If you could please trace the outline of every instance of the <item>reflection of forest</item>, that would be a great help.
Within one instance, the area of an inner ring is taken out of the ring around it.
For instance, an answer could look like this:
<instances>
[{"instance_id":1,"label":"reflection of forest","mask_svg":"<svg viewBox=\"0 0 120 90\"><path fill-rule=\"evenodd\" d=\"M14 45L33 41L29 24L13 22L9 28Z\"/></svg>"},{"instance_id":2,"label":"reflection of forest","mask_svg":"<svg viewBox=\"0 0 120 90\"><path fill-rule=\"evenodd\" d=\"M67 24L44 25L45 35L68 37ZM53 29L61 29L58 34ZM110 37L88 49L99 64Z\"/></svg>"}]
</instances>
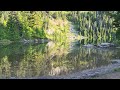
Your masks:
<instances>
[{"instance_id":1,"label":"reflection of forest","mask_svg":"<svg viewBox=\"0 0 120 90\"><path fill-rule=\"evenodd\" d=\"M74 71L87 69L88 68L94 68L103 65L109 64L111 59L120 58L119 56L120 50L118 49L105 49L91 48L87 48L80 46L80 42L82 41L78 41L76 45L75 42L71 50L70 43L66 42L60 42L58 43L50 42L46 44L32 45L28 45L14 44L7 46L0 46L0 78L5 78L16 77L20 78L29 77L37 77L47 75L57 75L66 74Z\"/></svg>"}]
</instances>

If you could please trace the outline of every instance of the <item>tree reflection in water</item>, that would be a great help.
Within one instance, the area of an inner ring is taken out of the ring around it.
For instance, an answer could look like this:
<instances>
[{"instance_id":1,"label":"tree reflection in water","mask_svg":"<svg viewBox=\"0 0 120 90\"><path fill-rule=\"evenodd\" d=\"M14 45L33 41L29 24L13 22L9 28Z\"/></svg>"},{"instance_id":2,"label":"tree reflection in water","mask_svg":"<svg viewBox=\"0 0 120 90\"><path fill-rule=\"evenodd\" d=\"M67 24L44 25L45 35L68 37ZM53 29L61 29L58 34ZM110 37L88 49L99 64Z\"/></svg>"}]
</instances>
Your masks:
<instances>
[{"instance_id":1,"label":"tree reflection in water","mask_svg":"<svg viewBox=\"0 0 120 90\"><path fill-rule=\"evenodd\" d=\"M106 41L99 40L97 41L90 40L82 40L80 41L76 41L71 43L69 42L58 42L56 43L51 41L51 42L45 44L33 45L29 44L27 45L17 44L13 44L6 46L0 46L0 78L8 78L12 77L21 78L27 78L44 76L51 75L49 76L60 75L64 75L70 73L76 72L77 71L81 71L87 69L99 67L103 65L106 65L112 62L109 61L112 59L120 58L120 54L119 56L120 51L119 49L111 48L106 49L94 48L86 48L81 45L92 43L93 44L101 43Z\"/></svg>"}]
</instances>

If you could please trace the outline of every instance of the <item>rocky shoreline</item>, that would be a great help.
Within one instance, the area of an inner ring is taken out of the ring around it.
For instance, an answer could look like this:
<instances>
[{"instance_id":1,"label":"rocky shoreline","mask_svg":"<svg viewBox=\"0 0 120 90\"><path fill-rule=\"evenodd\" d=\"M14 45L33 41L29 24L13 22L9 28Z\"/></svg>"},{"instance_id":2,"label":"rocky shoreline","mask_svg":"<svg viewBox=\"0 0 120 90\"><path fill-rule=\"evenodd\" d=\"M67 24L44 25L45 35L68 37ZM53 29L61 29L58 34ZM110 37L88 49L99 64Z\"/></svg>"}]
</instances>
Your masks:
<instances>
[{"instance_id":1,"label":"rocky shoreline","mask_svg":"<svg viewBox=\"0 0 120 90\"><path fill-rule=\"evenodd\" d=\"M45 43L51 41L48 39L33 39L31 40L23 39L18 42L20 42L25 44L32 43Z\"/></svg>"},{"instance_id":2,"label":"rocky shoreline","mask_svg":"<svg viewBox=\"0 0 120 90\"><path fill-rule=\"evenodd\" d=\"M49 39L22 39L18 41L3 40L0 41L0 45L9 45L9 44L18 42L19 43L28 44L32 43L37 44L46 43L52 40Z\"/></svg>"},{"instance_id":3,"label":"rocky shoreline","mask_svg":"<svg viewBox=\"0 0 120 90\"><path fill-rule=\"evenodd\" d=\"M85 47L90 48L94 47L103 48L116 47L118 46L112 43L100 43L102 44L95 45L91 44L83 45Z\"/></svg>"},{"instance_id":4,"label":"rocky shoreline","mask_svg":"<svg viewBox=\"0 0 120 90\"><path fill-rule=\"evenodd\" d=\"M95 77L97 77L101 75L107 74L113 72L114 72L115 69L120 68L120 60L113 60L110 62L112 63L107 66L104 66L94 69L85 70L81 72L78 72L67 75L59 76L45 76L33 78L27 78L30 79L91 79Z\"/></svg>"}]
</instances>

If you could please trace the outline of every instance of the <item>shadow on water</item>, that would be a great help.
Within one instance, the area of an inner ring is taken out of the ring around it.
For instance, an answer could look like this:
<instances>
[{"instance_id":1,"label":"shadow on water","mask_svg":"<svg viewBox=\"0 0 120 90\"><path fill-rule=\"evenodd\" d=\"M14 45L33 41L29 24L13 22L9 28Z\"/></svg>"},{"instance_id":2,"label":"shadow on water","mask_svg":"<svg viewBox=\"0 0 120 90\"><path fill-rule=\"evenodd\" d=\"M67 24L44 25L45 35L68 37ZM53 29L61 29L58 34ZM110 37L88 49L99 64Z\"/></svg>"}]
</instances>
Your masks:
<instances>
[{"instance_id":1,"label":"shadow on water","mask_svg":"<svg viewBox=\"0 0 120 90\"><path fill-rule=\"evenodd\" d=\"M78 71L81 71L86 69L90 69L102 66L107 65L111 63L110 59L120 59L120 49L112 48L108 48L104 49L100 48L87 48L83 47L83 45L88 44L97 44L103 42L113 42L110 40L105 40L105 41L101 39L96 40L92 40L84 39L86 40L82 40L71 42L58 42L56 43L51 41L47 43L43 44L37 44L39 45L34 44L34 45L29 44L25 45L17 43L4 46L0 46L0 78L26 78L35 77L46 76L51 75L49 76L58 75L63 75L71 73Z\"/></svg>"}]
</instances>

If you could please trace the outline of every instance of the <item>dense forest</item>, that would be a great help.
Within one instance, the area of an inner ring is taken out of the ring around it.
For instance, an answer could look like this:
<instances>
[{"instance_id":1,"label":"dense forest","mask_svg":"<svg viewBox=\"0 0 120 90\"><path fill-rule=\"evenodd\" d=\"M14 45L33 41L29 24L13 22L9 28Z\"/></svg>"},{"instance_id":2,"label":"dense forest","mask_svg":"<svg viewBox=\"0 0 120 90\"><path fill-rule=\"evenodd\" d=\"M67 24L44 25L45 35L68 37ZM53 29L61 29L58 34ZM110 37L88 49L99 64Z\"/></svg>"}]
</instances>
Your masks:
<instances>
[{"instance_id":1,"label":"dense forest","mask_svg":"<svg viewBox=\"0 0 120 90\"><path fill-rule=\"evenodd\" d=\"M115 16L115 11L111 12L113 11L0 11L0 40L4 40L5 39L13 41L17 41L23 39L30 39L43 38L47 38L53 40L65 40L69 34L70 22L75 26L76 31L78 31L80 36L82 36L90 38L109 38L116 37L116 28L113 29L113 21L115 20L116 24L118 21L119 23L119 17L116 17L120 14L118 14ZM117 23L116 26L118 26ZM118 13L120 12L116 12ZM115 17L115 19L113 18Z\"/></svg>"},{"instance_id":2,"label":"dense forest","mask_svg":"<svg viewBox=\"0 0 120 90\"><path fill-rule=\"evenodd\" d=\"M55 12L39 11L4 11L2 12L1 10L0 15L0 23L1 21L0 28L1 28L0 33L1 38L0 36L1 41L3 39L8 39L13 41L18 40L23 38L27 39L40 38L48 38L53 39L58 36L62 36L61 35L65 37L65 33L69 30L68 28L68 26L69 28L68 23L66 19L66 12Z\"/></svg>"}]
</instances>

